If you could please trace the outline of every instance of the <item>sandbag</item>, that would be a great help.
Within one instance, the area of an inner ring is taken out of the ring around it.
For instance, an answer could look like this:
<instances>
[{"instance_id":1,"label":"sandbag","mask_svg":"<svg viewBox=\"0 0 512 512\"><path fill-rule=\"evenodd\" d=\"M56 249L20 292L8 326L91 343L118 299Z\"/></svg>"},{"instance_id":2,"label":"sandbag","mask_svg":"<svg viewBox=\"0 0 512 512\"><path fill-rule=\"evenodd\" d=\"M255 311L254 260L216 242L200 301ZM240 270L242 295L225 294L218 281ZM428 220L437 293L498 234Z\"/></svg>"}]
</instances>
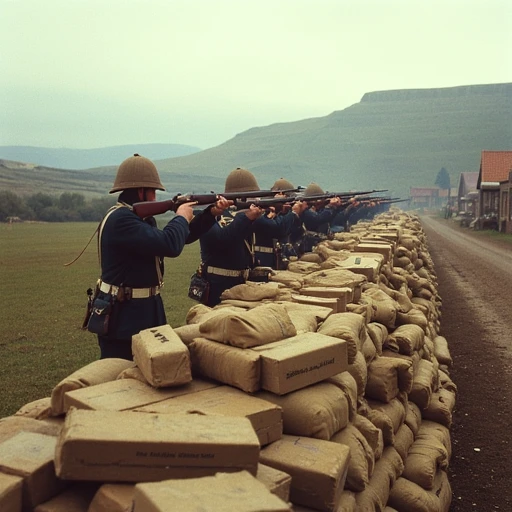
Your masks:
<instances>
[{"instance_id":1,"label":"sandbag","mask_svg":"<svg viewBox=\"0 0 512 512\"><path fill-rule=\"evenodd\" d=\"M441 388L437 392L433 393L428 407L422 410L422 418L424 419L433 421L450 428L452 424L452 414L455 404L455 393L453 393L448 390Z\"/></svg>"},{"instance_id":2,"label":"sandbag","mask_svg":"<svg viewBox=\"0 0 512 512\"><path fill-rule=\"evenodd\" d=\"M230 299L248 301L261 301L265 299L275 299L279 292L279 284L276 282L258 282L248 281L245 283L239 284L225 290L220 296L221 300Z\"/></svg>"},{"instance_id":3,"label":"sandbag","mask_svg":"<svg viewBox=\"0 0 512 512\"><path fill-rule=\"evenodd\" d=\"M296 330L285 308L279 304L270 303L259 306L248 311L233 312L223 315L216 315L200 324L200 330L202 337L241 348L248 348L263 345L297 335Z\"/></svg>"},{"instance_id":4,"label":"sandbag","mask_svg":"<svg viewBox=\"0 0 512 512\"><path fill-rule=\"evenodd\" d=\"M417 351L423 347L425 335L424 331L420 326L413 324L409 324L405 325L402 325L396 328L393 332L389 334L384 345L384 347L402 354L410 355L415 351Z\"/></svg>"},{"instance_id":5,"label":"sandbag","mask_svg":"<svg viewBox=\"0 0 512 512\"><path fill-rule=\"evenodd\" d=\"M356 381L352 375L347 371L334 375L324 381L335 385L342 390L347 398L349 407L349 419L352 419L355 415L357 411L358 402L357 404L358 392L357 385Z\"/></svg>"},{"instance_id":6,"label":"sandbag","mask_svg":"<svg viewBox=\"0 0 512 512\"><path fill-rule=\"evenodd\" d=\"M356 381L357 387L358 396L364 396L367 380L367 367L365 359L363 354L359 351L357 351L353 363L349 363L347 371L349 372Z\"/></svg>"},{"instance_id":7,"label":"sandbag","mask_svg":"<svg viewBox=\"0 0 512 512\"><path fill-rule=\"evenodd\" d=\"M372 340L375 346L378 356L382 355L383 345L388 335L388 330L386 326L377 322L371 322L366 325L368 334Z\"/></svg>"},{"instance_id":8,"label":"sandbag","mask_svg":"<svg viewBox=\"0 0 512 512\"><path fill-rule=\"evenodd\" d=\"M336 385L326 382L321 382L284 395L278 395L265 391L260 391L256 396L282 407L283 423L283 434L296 435L326 440L330 440L335 433L346 427L349 421L349 404L344 392Z\"/></svg>"},{"instance_id":9,"label":"sandbag","mask_svg":"<svg viewBox=\"0 0 512 512\"><path fill-rule=\"evenodd\" d=\"M425 409L429 406L437 377L437 373L433 363L425 359L420 359L418 369L414 376L412 387L409 393L409 400L417 405L421 410Z\"/></svg>"},{"instance_id":10,"label":"sandbag","mask_svg":"<svg viewBox=\"0 0 512 512\"><path fill-rule=\"evenodd\" d=\"M375 460L377 460L382 456L384 445L382 431L367 418L357 413L351 422L363 435L374 452Z\"/></svg>"},{"instance_id":11,"label":"sandbag","mask_svg":"<svg viewBox=\"0 0 512 512\"><path fill-rule=\"evenodd\" d=\"M363 491L369 483L370 478L373 472L375 461L375 456L373 450L360 430L352 424L348 424L345 428L336 433L332 436L331 441L349 446L351 454L348 469L345 485L345 489L357 492Z\"/></svg>"},{"instance_id":12,"label":"sandbag","mask_svg":"<svg viewBox=\"0 0 512 512\"><path fill-rule=\"evenodd\" d=\"M64 395L66 392L116 380L117 377L123 370L132 366L133 362L125 359L113 358L108 358L95 361L77 370L59 382L53 389L51 395L51 416L58 416L66 412L64 405Z\"/></svg>"},{"instance_id":13,"label":"sandbag","mask_svg":"<svg viewBox=\"0 0 512 512\"><path fill-rule=\"evenodd\" d=\"M388 504L394 508L399 512L449 512L452 496L451 488L446 471L439 471L435 477L432 490L425 490L420 486L404 478L400 478L396 481L391 489L389 496Z\"/></svg>"},{"instance_id":14,"label":"sandbag","mask_svg":"<svg viewBox=\"0 0 512 512\"><path fill-rule=\"evenodd\" d=\"M366 338L366 322L362 316L354 313L347 312L331 314L320 326L317 332L330 336L345 340L347 341L347 351L349 364L354 363L356 354L362 347L362 345Z\"/></svg>"},{"instance_id":15,"label":"sandbag","mask_svg":"<svg viewBox=\"0 0 512 512\"><path fill-rule=\"evenodd\" d=\"M387 403L397 396L401 390L407 393L411 390L413 379L412 362L402 359L386 357L376 357L368 366L368 373L367 382L365 390L365 397Z\"/></svg>"},{"instance_id":16,"label":"sandbag","mask_svg":"<svg viewBox=\"0 0 512 512\"><path fill-rule=\"evenodd\" d=\"M448 343L445 337L441 336L437 336L433 339L434 345L434 354L441 365L442 364L451 367L453 363L448 346Z\"/></svg>"}]
</instances>

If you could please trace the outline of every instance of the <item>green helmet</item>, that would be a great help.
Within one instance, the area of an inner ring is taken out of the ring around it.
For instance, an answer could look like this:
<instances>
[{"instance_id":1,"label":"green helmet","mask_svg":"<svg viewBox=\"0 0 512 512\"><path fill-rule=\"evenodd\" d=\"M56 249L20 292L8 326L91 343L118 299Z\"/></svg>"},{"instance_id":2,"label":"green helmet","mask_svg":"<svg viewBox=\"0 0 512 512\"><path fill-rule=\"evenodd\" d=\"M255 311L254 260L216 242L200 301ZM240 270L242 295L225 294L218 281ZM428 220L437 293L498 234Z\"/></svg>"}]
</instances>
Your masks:
<instances>
[{"instance_id":1,"label":"green helmet","mask_svg":"<svg viewBox=\"0 0 512 512\"><path fill-rule=\"evenodd\" d=\"M132 188L150 188L164 191L166 189L161 182L156 167L152 161L138 154L134 154L133 156L126 159L119 166L113 186L109 193L117 192Z\"/></svg>"},{"instance_id":2,"label":"green helmet","mask_svg":"<svg viewBox=\"0 0 512 512\"><path fill-rule=\"evenodd\" d=\"M226 179L225 184L225 191L223 191L227 193L236 192L242 192L255 191L260 190L259 186L253 174L249 171L241 168L237 168L229 173Z\"/></svg>"},{"instance_id":3,"label":"green helmet","mask_svg":"<svg viewBox=\"0 0 512 512\"><path fill-rule=\"evenodd\" d=\"M326 193L322 189L318 184L311 182L306 188L303 195L307 196L323 194Z\"/></svg>"}]
</instances>

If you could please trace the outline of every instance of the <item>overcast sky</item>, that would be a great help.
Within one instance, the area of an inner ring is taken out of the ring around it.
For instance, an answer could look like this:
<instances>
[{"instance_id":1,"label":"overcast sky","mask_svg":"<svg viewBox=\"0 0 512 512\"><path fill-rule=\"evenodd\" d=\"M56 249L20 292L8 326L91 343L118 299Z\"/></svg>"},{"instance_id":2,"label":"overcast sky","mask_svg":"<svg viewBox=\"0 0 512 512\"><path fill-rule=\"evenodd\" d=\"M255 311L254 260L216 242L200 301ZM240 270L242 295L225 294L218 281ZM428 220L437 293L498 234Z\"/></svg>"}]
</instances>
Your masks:
<instances>
[{"instance_id":1,"label":"overcast sky","mask_svg":"<svg viewBox=\"0 0 512 512\"><path fill-rule=\"evenodd\" d=\"M219 144L252 127L324 116L359 102L364 93L381 90L450 87L462 85L512 82L512 0L0 0L0 145L23 145L77 148L89 148L138 143L178 143L208 148Z\"/></svg>"}]
</instances>

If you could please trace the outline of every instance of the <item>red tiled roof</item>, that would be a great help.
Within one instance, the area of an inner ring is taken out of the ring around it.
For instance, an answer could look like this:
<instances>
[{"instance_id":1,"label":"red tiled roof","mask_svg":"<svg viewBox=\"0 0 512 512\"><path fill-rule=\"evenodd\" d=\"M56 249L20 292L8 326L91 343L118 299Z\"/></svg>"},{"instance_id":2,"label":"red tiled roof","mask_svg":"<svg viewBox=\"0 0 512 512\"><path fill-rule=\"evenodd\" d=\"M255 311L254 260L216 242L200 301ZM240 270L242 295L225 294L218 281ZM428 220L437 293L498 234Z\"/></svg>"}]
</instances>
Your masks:
<instances>
[{"instance_id":1,"label":"red tiled roof","mask_svg":"<svg viewBox=\"0 0 512 512\"><path fill-rule=\"evenodd\" d=\"M478 184L485 182L499 182L508 180L509 173L512 169L512 151L482 151L481 155L480 174L479 172Z\"/></svg>"}]
</instances>

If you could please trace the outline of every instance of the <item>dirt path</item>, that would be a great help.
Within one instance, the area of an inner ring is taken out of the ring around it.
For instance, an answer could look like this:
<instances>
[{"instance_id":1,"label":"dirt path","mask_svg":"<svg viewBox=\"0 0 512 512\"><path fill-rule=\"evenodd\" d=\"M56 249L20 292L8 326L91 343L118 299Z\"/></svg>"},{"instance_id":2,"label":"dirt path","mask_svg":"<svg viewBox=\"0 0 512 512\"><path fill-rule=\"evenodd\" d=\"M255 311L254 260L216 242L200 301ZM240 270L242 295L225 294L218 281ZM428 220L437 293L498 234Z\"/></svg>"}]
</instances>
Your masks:
<instances>
[{"instance_id":1,"label":"dirt path","mask_svg":"<svg viewBox=\"0 0 512 512\"><path fill-rule=\"evenodd\" d=\"M512 511L512 310L510 298L512 294L512 249L491 241L484 240L468 230L457 228L451 221L430 217L422 217L421 221L428 238L429 249L435 264L442 304L441 334L446 337L454 363L450 373L458 388L456 407L453 418L452 435L453 452L449 472L453 495L451 511L464 512Z\"/></svg>"}]
</instances>

